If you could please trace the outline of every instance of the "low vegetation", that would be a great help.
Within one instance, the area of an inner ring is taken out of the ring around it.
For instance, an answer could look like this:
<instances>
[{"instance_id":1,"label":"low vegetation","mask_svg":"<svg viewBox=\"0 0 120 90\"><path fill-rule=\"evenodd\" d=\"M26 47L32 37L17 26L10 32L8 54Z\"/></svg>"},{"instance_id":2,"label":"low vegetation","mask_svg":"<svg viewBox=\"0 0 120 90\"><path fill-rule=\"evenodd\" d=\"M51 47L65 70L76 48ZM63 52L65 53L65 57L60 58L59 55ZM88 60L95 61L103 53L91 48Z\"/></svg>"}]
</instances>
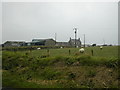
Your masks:
<instances>
[{"instance_id":1,"label":"low vegetation","mask_svg":"<svg viewBox=\"0 0 120 90\"><path fill-rule=\"evenodd\" d=\"M49 51L48 53L46 49L42 50L22 51L3 51L2 57L2 61L3 77L3 87L18 88L118 88L118 81L120 77L119 78L118 71L118 62L117 51L115 51L110 47L106 47L102 49L105 51L100 51L98 47L94 47L92 48L90 47L85 49L85 53L84 54L80 54L78 48L72 48L54 49L50 49L50 53ZM94 56L91 55L90 50L94 48ZM68 52L68 50L71 50L71 53ZM102 55L103 53L104 52L106 56ZM117 47L111 47L116 49ZM113 51L109 52L109 49ZM96 53L100 53L99 55ZM116 54L113 53L117 52L116 53ZM99 50L98 52L96 51Z\"/></svg>"}]
</instances>

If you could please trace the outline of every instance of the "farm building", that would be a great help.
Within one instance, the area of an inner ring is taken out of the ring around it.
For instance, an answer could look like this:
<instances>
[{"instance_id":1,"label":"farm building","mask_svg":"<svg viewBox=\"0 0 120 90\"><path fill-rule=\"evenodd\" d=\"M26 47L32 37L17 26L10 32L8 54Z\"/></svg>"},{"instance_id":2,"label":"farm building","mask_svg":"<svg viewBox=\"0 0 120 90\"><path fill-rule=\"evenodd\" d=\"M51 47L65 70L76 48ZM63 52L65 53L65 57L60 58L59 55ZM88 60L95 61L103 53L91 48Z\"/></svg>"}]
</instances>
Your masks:
<instances>
[{"instance_id":1,"label":"farm building","mask_svg":"<svg viewBox=\"0 0 120 90\"><path fill-rule=\"evenodd\" d=\"M55 46L55 42L56 43L53 39L33 39L31 43L30 44L34 46L40 46L38 45L49 46Z\"/></svg>"},{"instance_id":2,"label":"farm building","mask_svg":"<svg viewBox=\"0 0 120 90\"><path fill-rule=\"evenodd\" d=\"M71 45L69 46L75 46L75 39L71 39L70 37L70 40L67 42ZM76 38L76 46L80 47L81 45L81 41L79 37L77 40Z\"/></svg>"},{"instance_id":3,"label":"farm building","mask_svg":"<svg viewBox=\"0 0 120 90\"><path fill-rule=\"evenodd\" d=\"M56 42L56 46L70 46L74 47L75 45L75 39L73 39L69 38L71 39L67 42ZM80 38L78 39L76 39L76 46L80 47L81 45L81 43Z\"/></svg>"},{"instance_id":4,"label":"farm building","mask_svg":"<svg viewBox=\"0 0 120 90\"><path fill-rule=\"evenodd\" d=\"M75 46L75 39L73 39L69 38L71 39L67 42L56 42L55 40L51 39L33 39L32 42L29 43L29 45L36 46L42 45L43 46ZM76 39L76 46L79 46L80 48L81 44L80 38L78 39Z\"/></svg>"},{"instance_id":5,"label":"farm building","mask_svg":"<svg viewBox=\"0 0 120 90\"><path fill-rule=\"evenodd\" d=\"M69 46L74 47L75 45L75 39L74 39L69 38L71 39L67 42L57 42L51 38L52 39L32 39L32 42L27 42L13 41L8 41L4 43L4 47L8 47L15 46L17 47L22 46ZM81 45L81 43L80 38L78 39L76 39L76 46L80 47Z\"/></svg>"},{"instance_id":6,"label":"farm building","mask_svg":"<svg viewBox=\"0 0 120 90\"><path fill-rule=\"evenodd\" d=\"M20 41L7 41L2 45L5 47L17 47L21 46L26 42Z\"/></svg>"},{"instance_id":7,"label":"farm building","mask_svg":"<svg viewBox=\"0 0 120 90\"><path fill-rule=\"evenodd\" d=\"M56 46L69 46L71 45L67 42L56 42Z\"/></svg>"}]
</instances>

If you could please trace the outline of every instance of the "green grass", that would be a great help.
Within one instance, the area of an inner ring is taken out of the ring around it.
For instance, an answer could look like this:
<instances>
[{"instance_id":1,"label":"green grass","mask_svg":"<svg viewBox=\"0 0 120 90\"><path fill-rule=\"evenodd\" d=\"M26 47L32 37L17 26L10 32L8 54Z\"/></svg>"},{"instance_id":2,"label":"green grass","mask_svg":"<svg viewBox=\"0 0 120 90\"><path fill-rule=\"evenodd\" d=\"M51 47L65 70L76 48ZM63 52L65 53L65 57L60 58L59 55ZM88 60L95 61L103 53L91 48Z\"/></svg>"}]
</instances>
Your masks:
<instances>
[{"instance_id":1,"label":"green grass","mask_svg":"<svg viewBox=\"0 0 120 90\"><path fill-rule=\"evenodd\" d=\"M108 88L106 87L115 88L113 87L118 88L118 61L118 47L114 46L110 46L112 47L103 47L103 50L100 50L99 47L87 47L86 46L84 55L79 53L79 48L71 48L53 49L49 49L50 51L49 56L47 50L47 49L36 50L32 50L31 53L29 50L25 51L15 51L17 52L11 51L4 51L2 52L3 82L3 86L5 87L18 88L94 88L92 87L99 88ZM93 49L94 53L93 57L91 54L91 49ZM69 50L71 50L71 54L69 56Z\"/></svg>"},{"instance_id":2,"label":"green grass","mask_svg":"<svg viewBox=\"0 0 120 90\"><path fill-rule=\"evenodd\" d=\"M92 49L93 51L94 56L101 57L116 57L117 59L118 55L118 47L116 46L107 46L103 47L103 48L101 51L99 47L86 47L85 50L85 54L92 55L91 52ZM65 48L59 49L61 48L57 49L49 49L50 53L50 56L54 57L55 56L69 56L69 49L71 52L70 56L74 56L74 55L79 53L79 48ZM24 51L18 51L14 53L18 54L16 53L21 53L22 54L27 53L31 55L37 57L35 56L39 57L37 56L47 55L48 54L47 49L43 49L39 50L32 50L32 51L30 54L28 50Z\"/></svg>"},{"instance_id":3,"label":"green grass","mask_svg":"<svg viewBox=\"0 0 120 90\"><path fill-rule=\"evenodd\" d=\"M99 47L90 47L86 48L86 53L92 54L91 53L91 51L93 48L94 56L103 57L114 57L118 58L118 46L107 46L103 47L103 48L101 51Z\"/></svg>"}]
</instances>

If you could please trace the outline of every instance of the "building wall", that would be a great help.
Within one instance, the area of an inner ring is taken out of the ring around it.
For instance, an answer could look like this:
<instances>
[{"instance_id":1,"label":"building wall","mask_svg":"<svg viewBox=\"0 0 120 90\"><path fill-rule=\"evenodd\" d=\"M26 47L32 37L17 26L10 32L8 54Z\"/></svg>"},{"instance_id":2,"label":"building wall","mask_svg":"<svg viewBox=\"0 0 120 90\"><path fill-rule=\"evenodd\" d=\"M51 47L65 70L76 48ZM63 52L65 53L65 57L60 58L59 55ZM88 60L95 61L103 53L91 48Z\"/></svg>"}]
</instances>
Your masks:
<instances>
[{"instance_id":1,"label":"building wall","mask_svg":"<svg viewBox=\"0 0 120 90\"><path fill-rule=\"evenodd\" d=\"M77 41L76 43L77 44L75 45L80 47L81 45L81 41Z\"/></svg>"},{"instance_id":2,"label":"building wall","mask_svg":"<svg viewBox=\"0 0 120 90\"><path fill-rule=\"evenodd\" d=\"M55 46L55 41L52 39L48 39L47 41L46 39L45 46Z\"/></svg>"},{"instance_id":3,"label":"building wall","mask_svg":"<svg viewBox=\"0 0 120 90\"><path fill-rule=\"evenodd\" d=\"M56 46L69 46L71 45L67 42L58 42L57 41Z\"/></svg>"},{"instance_id":4,"label":"building wall","mask_svg":"<svg viewBox=\"0 0 120 90\"><path fill-rule=\"evenodd\" d=\"M57 41L56 46L70 46L74 47L75 45L75 39L73 39L69 38L71 39L67 42L58 42ZM80 48L81 44L80 38L76 40L76 46L79 46Z\"/></svg>"},{"instance_id":5,"label":"building wall","mask_svg":"<svg viewBox=\"0 0 120 90\"><path fill-rule=\"evenodd\" d=\"M4 43L4 47L18 47L22 45L22 42L10 42L8 41ZM23 43L24 43L24 42L23 41Z\"/></svg>"},{"instance_id":6,"label":"building wall","mask_svg":"<svg viewBox=\"0 0 120 90\"><path fill-rule=\"evenodd\" d=\"M69 42L71 46L75 46L75 40L69 40ZM80 46L79 47L81 46L81 42L78 38L76 41L76 46Z\"/></svg>"},{"instance_id":7,"label":"building wall","mask_svg":"<svg viewBox=\"0 0 120 90\"><path fill-rule=\"evenodd\" d=\"M75 42L70 40L70 42L69 40L70 46L75 46Z\"/></svg>"},{"instance_id":8,"label":"building wall","mask_svg":"<svg viewBox=\"0 0 120 90\"><path fill-rule=\"evenodd\" d=\"M4 47L11 47L12 46L11 43L6 43L5 42Z\"/></svg>"}]
</instances>

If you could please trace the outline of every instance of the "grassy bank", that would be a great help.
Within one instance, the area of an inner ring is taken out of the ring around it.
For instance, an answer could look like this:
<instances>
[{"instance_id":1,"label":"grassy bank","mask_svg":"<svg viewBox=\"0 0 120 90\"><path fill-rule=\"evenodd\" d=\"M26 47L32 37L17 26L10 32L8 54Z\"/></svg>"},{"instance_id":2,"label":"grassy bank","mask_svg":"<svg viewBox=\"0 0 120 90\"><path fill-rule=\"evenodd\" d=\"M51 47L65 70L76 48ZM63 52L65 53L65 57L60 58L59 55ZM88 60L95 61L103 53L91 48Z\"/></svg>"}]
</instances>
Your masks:
<instances>
[{"instance_id":1,"label":"grassy bank","mask_svg":"<svg viewBox=\"0 0 120 90\"><path fill-rule=\"evenodd\" d=\"M118 73L118 58L116 54L117 54L117 47L105 47L101 52L98 47L96 47L92 48L90 47L85 49L85 53L83 54L78 53L78 48L73 49L75 48L54 49L50 49L50 50L49 54L46 49L42 50L24 51L19 51L15 52L11 51L3 51L2 61L3 65L3 87L20 88L118 88L118 78L119 80ZM91 56L91 49L93 49L95 53L94 52L94 56ZM71 50L70 54L67 50Z\"/></svg>"}]
</instances>

